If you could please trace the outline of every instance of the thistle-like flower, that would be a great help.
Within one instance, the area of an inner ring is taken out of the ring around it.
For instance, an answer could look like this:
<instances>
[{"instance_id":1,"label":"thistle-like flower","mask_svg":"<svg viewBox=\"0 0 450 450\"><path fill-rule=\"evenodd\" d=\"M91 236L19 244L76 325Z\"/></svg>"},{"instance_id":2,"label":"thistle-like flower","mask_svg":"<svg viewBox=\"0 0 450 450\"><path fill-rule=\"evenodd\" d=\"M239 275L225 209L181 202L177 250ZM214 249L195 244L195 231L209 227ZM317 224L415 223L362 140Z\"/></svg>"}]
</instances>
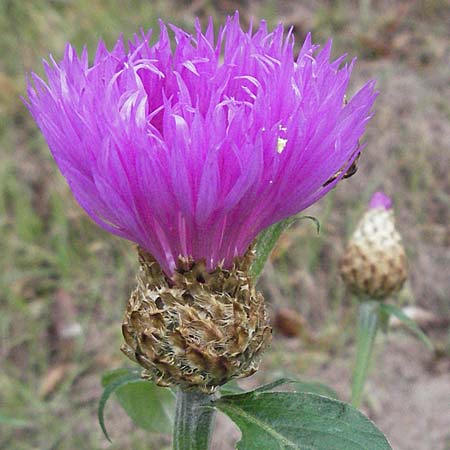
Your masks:
<instances>
[{"instance_id":1,"label":"thistle-like flower","mask_svg":"<svg viewBox=\"0 0 450 450\"><path fill-rule=\"evenodd\" d=\"M141 362L153 378L165 383L196 384L207 389L253 370L253 360L265 344L252 342L254 336L267 336L265 314L261 313L262 298L256 292L247 271L251 244L261 230L308 207L336 185L362 149L357 144L367 124L376 95L373 82L368 82L344 105L344 99L353 64L344 64L344 56L330 62L331 41L320 51L308 35L298 55L294 60L294 40L290 30L285 36L282 24L269 33L263 21L256 32L241 30L238 14L228 19L215 38L211 22L203 34L198 22L193 36L171 25L176 43L172 49L167 27L161 21L159 38L150 45L151 32L135 36L126 48L121 38L110 52L101 41L91 65L86 50L79 56L69 44L61 62L44 63L48 83L34 74L28 88L28 105L76 199L96 223L108 231L137 243L141 249L141 278L128 306L124 327L128 353ZM216 331L186 332L185 324L213 323ZM186 356L195 353L194 347L210 354L208 362ZM213 360L225 348L228 359L223 370L212 366L224 363L223 359ZM166 344L150 348L147 343L155 340ZM205 292L214 300L214 307L206 303ZM203 274L198 281L193 274L199 270ZM164 352L165 362L157 366L162 356Z\"/></svg>"},{"instance_id":2,"label":"thistle-like flower","mask_svg":"<svg viewBox=\"0 0 450 450\"><path fill-rule=\"evenodd\" d=\"M407 277L407 261L400 234L396 231L392 207L392 200L382 192L376 192L371 198L368 211L364 215L358 224L346 248L341 261L341 274L348 288L356 294L365 297L382 300L401 289Z\"/></svg>"}]
</instances>

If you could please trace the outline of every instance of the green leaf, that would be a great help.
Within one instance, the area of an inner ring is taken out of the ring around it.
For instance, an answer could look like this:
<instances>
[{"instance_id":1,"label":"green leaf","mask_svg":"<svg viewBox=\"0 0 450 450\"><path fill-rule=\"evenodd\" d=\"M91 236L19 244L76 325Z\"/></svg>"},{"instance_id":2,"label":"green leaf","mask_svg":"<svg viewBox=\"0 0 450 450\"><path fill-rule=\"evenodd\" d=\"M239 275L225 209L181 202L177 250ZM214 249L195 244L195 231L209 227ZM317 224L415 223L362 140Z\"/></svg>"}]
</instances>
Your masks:
<instances>
[{"instance_id":1,"label":"green leaf","mask_svg":"<svg viewBox=\"0 0 450 450\"><path fill-rule=\"evenodd\" d=\"M255 393L260 392L268 392L272 391L278 387L283 385L292 383L296 381L291 378L284 377L273 382L260 386L249 392Z\"/></svg>"},{"instance_id":2,"label":"green leaf","mask_svg":"<svg viewBox=\"0 0 450 450\"><path fill-rule=\"evenodd\" d=\"M376 301L362 301L359 306L357 325L356 342L356 359L353 371L352 384L352 403L354 407L359 407L361 400L365 383L367 376L379 323L379 309L380 303Z\"/></svg>"},{"instance_id":3,"label":"green leaf","mask_svg":"<svg viewBox=\"0 0 450 450\"><path fill-rule=\"evenodd\" d=\"M313 221L315 223L316 227L317 234L321 233L320 232L320 224L319 220L315 217L314 216L304 215L306 216L301 216L293 219L295 220L293 221L309 220Z\"/></svg>"},{"instance_id":4,"label":"green leaf","mask_svg":"<svg viewBox=\"0 0 450 450\"><path fill-rule=\"evenodd\" d=\"M134 423L140 427L149 431L163 433L171 433L173 422L175 402L174 395L168 388L160 388L150 381L144 380L140 377L140 371L127 369L119 369L103 376L102 383L105 388L100 401L98 413L99 421L103 431L108 440L110 440L104 422L104 409L111 394L115 393L120 404Z\"/></svg>"},{"instance_id":5,"label":"green leaf","mask_svg":"<svg viewBox=\"0 0 450 450\"><path fill-rule=\"evenodd\" d=\"M295 392L299 392L315 394L327 397L334 399L338 399L338 394L332 389L324 384L317 382L311 382L295 380L293 384L294 384Z\"/></svg>"},{"instance_id":6,"label":"green leaf","mask_svg":"<svg viewBox=\"0 0 450 450\"><path fill-rule=\"evenodd\" d=\"M264 230L258 235L255 246L255 250L256 256L251 268L251 275L256 279L259 277L270 254L273 248L284 230L288 228L293 222L292 218L288 218L273 225Z\"/></svg>"},{"instance_id":7,"label":"green leaf","mask_svg":"<svg viewBox=\"0 0 450 450\"><path fill-rule=\"evenodd\" d=\"M141 372L139 369L123 368L113 370L109 371L103 374L101 380L102 387L105 388L110 384L116 380L126 375L132 376L136 380L141 380Z\"/></svg>"},{"instance_id":8,"label":"green leaf","mask_svg":"<svg viewBox=\"0 0 450 450\"><path fill-rule=\"evenodd\" d=\"M99 402L98 411L98 419L102 430L104 434L108 441L112 442L106 429L104 418L104 410L107 402L110 396L118 389L122 386L124 386L129 383L136 380L136 373L128 373L120 376L118 378L114 378L110 383L106 385Z\"/></svg>"},{"instance_id":9,"label":"green leaf","mask_svg":"<svg viewBox=\"0 0 450 450\"><path fill-rule=\"evenodd\" d=\"M294 392L301 392L317 394L323 396L332 398L337 399L338 397L337 393L332 389L322 383L302 381L294 378L282 378L273 382L259 387L250 392L270 392L282 385L290 385L294 387Z\"/></svg>"},{"instance_id":10,"label":"green leaf","mask_svg":"<svg viewBox=\"0 0 450 450\"><path fill-rule=\"evenodd\" d=\"M392 450L387 440L369 419L350 405L318 395L306 393L268 392L252 392L245 394L226 396L215 402L216 406L236 423L242 432L242 438L237 446L237 450L296 450Z\"/></svg>"},{"instance_id":11,"label":"green leaf","mask_svg":"<svg viewBox=\"0 0 450 450\"><path fill-rule=\"evenodd\" d=\"M299 217L291 217L275 224L262 231L258 236L256 241L255 248L256 257L251 268L251 275L256 279L259 277L270 254L283 231L284 231L295 222L304 219L309 219L315 222L318 233L320 230L320 224L318 220L311 216L303 216Z\"/></svg>"},{"instance_id":12,"label":"green leaf","mask_svg":"<svg viewBox=\"0 0 450 450\"><path fill-rule=\"evenodd\" d=\"M385 314L394 316L402 322L409 330L415 334L418 338L430 351L434 351L434 346L430 339L426 335L413 320L406 316L404 312L399 308L393 305L389 304L383 303L380 307Z\"/></svg>"},{"instance_id":13,"label":"green leaf","mask_svg":"<svg viewBox=\"0 0 450 450\"><path fill-rule=\"evenodd\" d=\"M220 387L220 394L223 395L230 395L243 393L245 391L241 388L240 388L236 381L237 380L232 380Z\"/></svg>"},{"instance_id":14,"label":"green leaf","mask_svg":"<svg viewBox=\"0 0 450 450\"><path fill-rule=\"evenodd\" d=\"M332 389L322 383L303 381L293 378L284 377L275 381L258 387L252 390L246 391L240 388L235 384L231 385L228 383L221 388L220 391L222 395L233 395L246 393L271 392L283 385L288 385L293 387L295 392L307 392L337 399L338 397L337 393Z\"/></svg>"}]
</instances>

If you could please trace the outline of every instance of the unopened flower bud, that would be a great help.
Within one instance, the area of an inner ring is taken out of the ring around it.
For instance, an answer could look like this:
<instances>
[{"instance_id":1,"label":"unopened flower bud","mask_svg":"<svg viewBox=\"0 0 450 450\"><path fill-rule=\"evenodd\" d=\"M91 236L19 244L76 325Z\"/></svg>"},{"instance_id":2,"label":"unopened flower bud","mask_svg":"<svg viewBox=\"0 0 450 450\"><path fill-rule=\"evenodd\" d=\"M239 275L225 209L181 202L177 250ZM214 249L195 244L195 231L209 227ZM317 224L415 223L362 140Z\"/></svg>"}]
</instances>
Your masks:
<instances>
[{"instance_id":1,"label":"unopened flower bud","mask_svg":"<svg viewBox=\"0 0 450 450\"><path fill-rule=\"evenodd\" d=\"M369 209L364 215L358 224L347 246L341 261L340 268L342 277L348 288L355 294L381 300L401 289L407 277L407 262L405 253L399 233L396 232L391 199L380 191L373 195L369 205Z\"/></svg>"},{"instance_id":2,"label":"unopened flower bud","mask_svg":"<svg viewBox=\"0 0 450 450\"><path fill-rule=\"evenodd\" d=\"M161 386L180 385L185 389L195 389L210 393L231 379L249 376L257 370L261 353L269 342L271 333L262 295L256 291L253 280L248 273L254 256L250 249L244 257L235 258L233 266L229 269L218 267L212 272L206 271L205 261L196 262L180 258L174 274L169 278L150 254L139 248L140 264L138 283L128 303L123 324L123 333L126 343L122 348L124 353L145 368L144 374Z\"/></svg>"}]
</instances>

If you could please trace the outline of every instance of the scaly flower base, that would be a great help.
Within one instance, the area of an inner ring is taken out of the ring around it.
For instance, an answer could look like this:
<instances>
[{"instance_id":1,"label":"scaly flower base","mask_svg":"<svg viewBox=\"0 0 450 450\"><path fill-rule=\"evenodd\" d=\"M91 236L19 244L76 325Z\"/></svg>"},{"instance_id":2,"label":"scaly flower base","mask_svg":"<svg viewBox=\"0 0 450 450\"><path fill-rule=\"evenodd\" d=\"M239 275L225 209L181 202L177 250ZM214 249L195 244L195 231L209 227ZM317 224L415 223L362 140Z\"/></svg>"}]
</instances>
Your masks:
<instances>
[{"instance_id":1,"label":"scaly flower base","mask_svg":"<svg viewBox=\"0 0 450 450\"><path fill-rule=\"evenodd\" d=\"M175 273L168 278L153 257L143 249L139 249L140 269L137 286L128 303L123 324L123 334L126 342L121 349L126 355L146 369L143 374L161 386L179 385L183 388L211 393L231 379L249 376L257 370L261 353L268 344L271 334L263 297L256 289L249 271L253 258L253 253L250 249L245 256L235 259L231 269L218 268L209 274L204 262L180 259Z\"/></svg>"}]
</instances>

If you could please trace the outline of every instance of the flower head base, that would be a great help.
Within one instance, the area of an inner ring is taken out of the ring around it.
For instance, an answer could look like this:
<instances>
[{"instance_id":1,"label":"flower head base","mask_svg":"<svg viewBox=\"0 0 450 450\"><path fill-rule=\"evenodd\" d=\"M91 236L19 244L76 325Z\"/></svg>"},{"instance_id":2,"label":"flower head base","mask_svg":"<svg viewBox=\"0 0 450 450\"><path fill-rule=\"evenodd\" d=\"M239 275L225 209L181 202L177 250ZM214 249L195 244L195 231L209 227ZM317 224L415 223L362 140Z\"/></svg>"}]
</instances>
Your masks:
<instances>
[{"instance_id":1,"label":"flower head base","mask_svg":"<svg viewBox=\"0 0 450 450\"><path fill-rule=\"evenodd\" d=\"M348 288L358 295L381 300L401 289L407 277L407 262L405 252L401 242L401 238L395 227L391 199L382 192L376 192L369 203L369 209L364 215L358 224L347 246L341 261L341 274Z\"/></svg>"},{"instance_id":2,"label":"flower head base","mask_svg":"<svg viewBox=\"0 0 450 450\"><path fill-rule=\"evenodd\" d=\"M252 249L243 257L235 258L233 265L229 270L218 267L212 272L206 271L205 261L197 262L181 259L172 277L168 278L151 255L140 248L140 260L141 266L138 284L129 301L123 324L123 333L126 343L122 348L125 354L143 366L147 370L144 374L161 386L180 385L186 389L194 389L209 393L232 378L249 376L257 370L260 356L270 339L271 330L269 326L262 295L256 292L253 281L248 274L253 258Z\"/></svg>"},{"instance_id":3,"label":"flower head base","mask_svg":"<svg viewBox=\"0 0 450 450\"><path fill-rule=\"evenodd\" d=\"M126 49L121 38L110 52L101 41L91 65L85 49L79 57L69 44L61 62L45 63L47 83L34 74L28 89L28 106L44 135L55 159L78 201L96 223L110 232L133 241L152 254L167 276L174 275L179 256L205 262L208 272L218 267L231 268L235 256L243 256L258 233L275 222L299 212L325 195L342 177L360 150L358 142L371 115L371 108L376 96L373 82L369 82L344 105L344 99L353 64L343 64L344 56L330 62L331 42L321 50L307 37L297 58L293 55L294 41L290 30L286 36L281 24L269 33L264 22L256 32L241 30L238 14L228 19L215 40L212 23L203 33L198 23L194 36L172 26L176 44L173 51L166 26L161 22L160 37L150 45L151 32L134 37ZM330 184L326 181L339 172Z\"/></svg>"}]
</instances>

